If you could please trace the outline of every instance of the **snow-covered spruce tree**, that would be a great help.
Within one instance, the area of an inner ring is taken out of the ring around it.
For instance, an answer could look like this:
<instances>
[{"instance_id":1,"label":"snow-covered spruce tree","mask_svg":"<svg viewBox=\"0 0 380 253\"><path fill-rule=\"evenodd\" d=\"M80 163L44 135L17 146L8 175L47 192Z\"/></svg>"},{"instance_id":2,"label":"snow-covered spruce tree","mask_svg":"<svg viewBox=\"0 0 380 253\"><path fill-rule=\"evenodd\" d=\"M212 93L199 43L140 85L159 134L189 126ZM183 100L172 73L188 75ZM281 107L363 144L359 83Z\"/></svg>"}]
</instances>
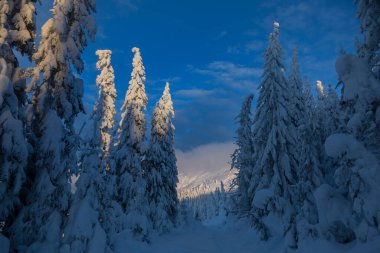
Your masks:
<instances>
[{"instance_id":1,"label":"snow-covered spruce tree","mask_svg":"<svg viewBox=\"0 0 380 253\"><path fill-rule=\"evenodd\" d=\"M303 223L302 230L307 230L302 232L307 234L308 233L315 236L315 227L309 226L317 224L319 220L318 215L318 211L316 207L313 192L323 181L323 176L319 159L319 150L321 150L322 140L318 138L317 131L318 127L315 118L315 112L316 108L311 89L311 85L307 78L304 82L303 98L304 104L303 121L299 128L300 152L300 159L298 173L299 183L300 205L301 209L299 214L301 217L300 223Z\"/></svg>"},{"instance_id":2,"label":"snow-covered spruce tree","mask_svg":"<svg viewBox=\"0 0 380 253\"><path fill-rule=\"evenodd\" d=\"M324 141L328 135L325 131L325 124L324 122L327 115L325 110L326 106L326 98L323 83L319 80L317 80L315 86L317 95L316 104L315 119L318 125L319 131L318 135L319 135L322 140L323 143Z\"/></svg>"},{"instance_id":3,"label":"snow-covered spruce tree","mask_svg":"<svg viewBox=\"0 0 380 253\"><path fill-rule=\"evenodd\" d=\"M294 48L292 59L290 71L288 79L289 87L291 94L291 98L290 102L293 108L292 110L293 114L293 117L295 121L294 123L296 127L298 127L302 124L303 120L304 104L302 90L303 89L302 84L302 80L299 67L298 58L298 50Z\"/></svg>"},{"instance_id":4,"label":"snow-covered spruce tree","mask_svg":"<svg viewBox=\"0 0 380 253\"><path fill-rule=\"evenodd\" d=\"M380 79L380 22L379 18L380 8L380 2L375 0L355 0L358 6L357 14L361 22L361 31L364 35L364 40L362 43L358 43L358 50L359 56L365 59L368 63L372 72L373 72L377 79Z\"/></svg>"},{"instance_id":5,"label":"snow-covered spruce tree","mask_svg":"<svg viewBox=\"0 0 380 253\"><path fill-rule=\"evenodd\" d=\"M327 138L325 145L327 155L333 158L337 161L334 167L335 171L334 176L337 192L335 199L330 197L330 201L347 204L343 207L346 213L341 214L337 217L330 215L327 210L323 210L322 216L329 217L329 221L327 229L325 229L326 236L331 237L341 243L347 243L357 238L362 241L369 241L380 234L379 216L380 204L376 200L380 198L380 188L378 183L380 179L380 166L379 161L370 150L365 147L362 142L358 141L353 135L347 134L333 134Z\"/></svg>"},{"instance_id":6,"label":"snow-covered spruce tree","mask_svg":"<svg viewBox=\"0 0 380 253\"><path fill-rule=\"evenodd\" d=\"M167 232L175 225L178 211L178 200L176 186L178 182L178 172L176 164L176 158L173 145L174 141L174 127L171 120L174 116L174 111L170 93L169 85L167 82L162 96L156 105L152 116L150 145L145 157L144 166L147 182L147 197L150 204L151 219L154 229L161 233Z\"/></svg>"},{"instance_id":7,"label":"snow-covered spruce tree","mask_svg":"<svg viewBox=\"0 0 380 253\"><path fill-rule=\"evenodd\" d=\"M118 129L118 137L114 151L115 167L117 178L117 199L127 215L127 225L135 235L143 240L148 240L148 234L151 226L149 222L149 204L146 198L146 182L141 164L143 151L142 146L146 136L146 121L144 113L148 100L145 91L145 69L143 65L140 50L135 47L131 50L134 54L132 66L133 70L131 74L131 78L122 109L121 119Z\"/></svg>"},{"instance_id":8,"label":"snow-covered spruce tree","mask_svg":"<svg viewBox=\"0 0 380 253\"><path fill-rule=\"evenodd\" d=\"M316 92L316 99L315 104L314 119L316 128L315 130L317 138L315 143L317 149L322 172L324 176L328 176L330 174L331 170L325 166L327 159L323 144L330 133L328 133L328 129L330 129L326 123L331 115L328 114L326 109L327 107L327 96L321 80L317 80L315 84Z\"/></svg>"},{"instance_id":9,"label":"snow-covered spruce tree","mask_svg":"<svg viewBox=\"0 0 380 253\"><path fill-rule=\"evenodd\" d=\"M372 19L378 16L379 5L378 1L359 1L359 17L362 22L362 30L365 39L363 47L359 48L359 55L341 54L336 63L336 69L340 81L343 85L341 102L345 108L346 113L342 128L346 133L337 133L328 137L325 144L326 153L335 160L334 169L335 188L330 189L330 192L337 191L336 197L340 203L346 203L345 209L348 213L347 218L342 219L342 213L334 219L326 212L323 216L329 215L330 219L325 229L327 235L331 234L337 242L349 242L356 238L366 241L380 234L379 202L374 200L380 198L380 188L378 184L380 177L380 129L379 123L380 115L380 82L376 74L373 63L376 58L376 47L378 47L379 32L378 20Z\"/></svg>"},{"instance_id":10,"label":"snow-covered spruce tree","mask_svg":"<svg viewBox=\"0 0 380 253\"><path fill-rule=\"evenodd\" d=\"M95 2L84 0L55 1L52 11L54 17L48 20L42 27L41 38L37 52L33 55L36 65L31 82L31 89L35 91L30 109L28 111L28 117L33 133L32 143L34 147L33 159L29 166L33 184L29 192L27 206L23 208L13 228L12 246L20 251L37 252L57 252L63 238L63 227L68 214L70 195L69 175L77 170L76 154L78 145L78 139L74 130L73 123L76 115L83 110L81 101L83 90L82 80L74 76L71 65L80 73L83 69L84 65L80 55L87 44L86 34L93 40L96 30L95 21L91 15L95 8ZM39 79L42 73L42 80Z\"/></svg>"},{"instance_id":11,"label":"snow-covered spruce tree","mask_svg":"<svg viewBox=\"0 0 380 253\"><path fill-rule=\"evenodd\" d=\"M341 110L336 92L331 85L326 92L322 81L318 80L315 85L317 96L314 113L315 129L316 136L319 136L314 140L315 147L318 151L318 159L321 167L321 171L323 175L325 181L329 183L333 183L333 175L334 171L329 167L332 165L333 161L327 157L324 147L324 143L329 135L336 132L337 130L341 128Z\"/></svg>"},{"instance_id":12,"label":"snow-covered spruce tree","mask_svg":"<svg viewBox=\"0 0 380 253\"><path fill-rule=\"evenodd\" d=\"M76 184L76 191L71 204L68 219L64 231L64 235L63 244L60 252L75 252L79 253L92 252L105 252L109 247L109 240L107 240L106 232L104 228L106 222L110 222L113 218L106 215L105 211L107 207L105 205L107 196L106 191L106 186L103 180L103 173L101 165L101 159L102 149L100 141L99 131L94 131L93 137L86 142L80 155L80 176ZM94 113L100 114L96 111L100 108L95 106Z\"/></svg>"},{"instance_id":13,"label":"snow-covered spruce tree","mask_svg":"<svg viewBox=\"0 0 380 253\"><path fill-rule=\"evenodd\" d=\"M80 176L76 184L77 188L73 202L70 208L70 214L67 225L64 231L64 245L62 249L63 252L105 252L110 249L111 240L108 232L112 231L110 228L114 226L116 231L118 226L115 221L114 212L115 206L112 199L113 195L106 191L115 188L105 184L105 180L112 175L105 175L102 164L102 159L108 156L111 140L111 131L114 125L116 91L114 85L114 73L111 63L111 50L99 50L95 52L98 57L97 67L102 73L96 78L96 83L99 88L99 95L98 100L94 107L92 118L94 124L92 137L84 142L83 149L80 155Z\"/></svg>"},{"instance_id":14,"label":"snow-covered spruce tree","mask_svg":"<svg viewBox=\"0 0 380 253\"><path fill-rule=\"evenodd\" d=\"M269 44L265 53L265 57L264 72L262 78L262 82L259 89L259 96L257 108L253 124L255 159L255 166L253 170L250 187L254 192L254 197L251 211L254 225L261 233L262 239L268 239L271 233L264 223L263 218L271 214L281 218L283 222L283 234L286 235L289 247L297 247L297 236L295 219L298 197L296 190L297 180L297 172L298 164L295 144L296 140L296 134L291 103L289 101L292 95L291 90L284 76L284 71L282 55L282 49L279 43L279 23L274 22L274 30L269 37Z\"/></svg>"},{"instance_id":15,"label":"snow-covered spruce tree","mask_svg":"<svg viewBox=\"0 0 380 253\"><path fill-rule=\"evenodd\" d=\"M96 138L93 138L94 141L100 142L100 146L102 147L102 157L106 157L108 155L111 143L111 133L114 126L114 115L116 114L115 105L115 101L117 96L114 81L115 77L113 68L111 65L111 56L112 52L109 50L97 50L96 54L99 58L97 65L97 69L101 71L100 75L97 76L96 83L99 88L99 97L94 109L94 112L92 118L95 123L94 130L98 132Z\"/></svg>"},{"instance_id":16,"label":"snow-covered spruce tree","mask_svg":"<svg viewBox=\"0 0 380 253\"><path fill-rule=\"evenodd\" d=\"M378 1L364 0L357 0L358 8L358 16L361 22L361 31L364 35L364 39L363 43L358 45L358 56L343 54L338 58L336 66L340 79L343 84L342 95L343 101L351 115L347 122L348 131L354 134L356 138L363 142L365 146L374 152L378 159L380 159L380 129L379 125L380 105L378 94L378 88L374 79L380 80L380 20L378 19L380 8L380 4ZM373 75L368 74L368 69L372 71Z\"/></svg>"},{"instance_id":17,"label":"snow-covered spruce tree","mask_svg":"<svg viewBox=\"0 0 380 253\"><path fill-rule=\"evenodd\" d=\"M8 75L6 61L2 58L0 58L0 141L0 232L8 235L8 229L14 218L15 209L21 205L19 193L25 180L25 169L27 162L27 145L24 134L22 121L18 118L18 100L14 92L12 83Z\"/></svg>"},{"instance_id":18,"label":"snow-covered spruce tree","mask_svg":"<svg viewBox=\"0 0 380 253\"><path fill-rule=\"evenodd\" d=\"M253 197L253 193L249 191L249 187L251 176L252 171L254 166L254 149L252 127L252 119L251 110L252 102L254 97L253 94L247 97L244 101L239 115L237 116L237 120L239 124L237 131L236 130L237 135L235 143L237 145L237 149L233 152L232 157L231 169L237 168L236 178L232 182L232 187L237 186L238 211L243 214L247 214L250 210L251 205Z\"/></svg>"},{"instance_id":19,"label":"snow-covered spruce tree","mask_svg":"<svg viewBox=\"0 0 380 253\"><path fill-rule=\"evenodd\" d=\"M117 95L114 82L114 71L111 65L111 56L112 52L109 50L97 50L95 55L98 55L99 59L97 63L97 68L102 71L97 77L96 82L99 89L99 95L98 100L94 107L94 111L92 116L94 136L89 143L99 150L98 154L101 160L100 164L102 176L100 186L104 185L100 187L103 192L100 197L102 208L101 218L102 220L101 224L107 235L107 245L111 245L115 234L120 232L125 221L125 215L119 203L115 200L116 182L115 168L110 170L113 161L111 145L113 143L112 136L115 123L114 121L115 109L115 101Z\"/></svg>"},{"instance_id":20,"label":"snow-covered spruce tree","mask_svg":"<svg viewBox=\"0 0 380 253\"><path fill-rule=\"evenodd\" d=\"M4 0L0 2L0 116L0 225L0 232L8 235L8 230L20 208L23 196L20 196L20 191L25 180L25 170L27 162L27 145L24 130L23 109L25 102L25 81L22 77L18 61L13 50L16 50L23 54L29 56L33 53L35 28L34 5L32 1L14 1Z\"/></svg>"},{"instance_id":21,"label":"snow-covered spruce tree","mask_svg":"<svg viewBox=\"0 0 380 253\"><path fill-rule=\"evenodd\" d=\"M301 74L300 73L298 59L298 53L297 49L294 49L288 81L292 93L290 101L292 108L294 123L297 128L297 151L299 159L299 162L297 170L298 182L298 195L300 203L300 207L297 219L301 217L299 226L299 230L307 230L302 232L315 234L315 229L308 225L310 224L315 225L318 221L318 215L313 195L313 190L319 185L322 180L322 175L319 162L318 152L322 147L322 141L315 137L317 126L315 122L315 107L311 91L310 83L307 83L306 90L303 91Z\"/></svg>"},{"instance_id":22,"label":"snow-covered spruce tree","mask_svg":"<svg viewBox=\"0 0 380 253\"><path fill-rule=\"evenodd\" d=\"M337 59L336 68L339 78L343 85L342 97L342 101L350 107L351 114L343 129L348 133L342 134L332 134L326 141L325 146L327 154L335 160L334 173L335 186L339 190L340 196L344 198L349 204L349 208L351 216L351 220L336 221L339 227L333 224L329 224L333 229L329 229L337 241L341 241L346 242L352 240L356 237L364 241L369 240L374 236L380 233L378 210L380 209L378 202L373 200L380 198L380 189L377 182L380 180L380 172L379 168L380 160L380 148L379 144L380 136L379 124L380 98L380 81L375 76L367 60L357 56L347 54L343 54ZM344 236L341 236L341 231L345 231Z\"/></svg>"},{"instance_id":23,"label":"snow-covered spruce tree","mask_svg":"<svg viewBox=\"0 0 380 253\"><path fill-rule=\"evenodd\" d=\"M33 0L3 0L0 4L0 54L5 60L8 66L8 72L14 88L14 92L19 100L19 108L20 106L19 114L22 115L26 98L25 91L25 81L22 77L22 71L19 65L18 60L12 49L15 49L22 54L31 58L34 51L35 25L35 8Z\"/></svg>"},{"instance_id":24,"label":"snow-covered spruce tree","mask_svg":"<svg viewBox=\"0 0 380 253\"><path fill-rule=\"evenodd\" d=\"M332 85L328 85L328 89L325 100L325 110L326 116L324 122L324 128L327 136L328 135L329 135L337 132L341 126L340 119L340 114L339 116L340 110L339 99L337 94Z\"/></svg>"}]
</instances>

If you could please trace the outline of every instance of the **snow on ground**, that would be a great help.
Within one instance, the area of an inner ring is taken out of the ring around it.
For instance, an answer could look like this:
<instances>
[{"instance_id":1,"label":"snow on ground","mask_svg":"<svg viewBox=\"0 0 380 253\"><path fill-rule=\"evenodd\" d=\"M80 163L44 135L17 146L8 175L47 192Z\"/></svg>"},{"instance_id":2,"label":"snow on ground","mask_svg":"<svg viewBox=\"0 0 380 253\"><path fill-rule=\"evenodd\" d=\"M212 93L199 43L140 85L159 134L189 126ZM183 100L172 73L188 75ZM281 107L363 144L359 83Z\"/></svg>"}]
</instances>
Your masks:
<instances>
[{"instance_id":1,"label":"snow on ground","mask_svg":"<svg viewBox=\"0 0 380 253\"><path fill-rule=\"evenodd\" d=\"M116 252L141 253L237 253L281 253L285 252L304 253L365 253L376 253L380 252L380 236L373 241L363 244L356 241L352 243L343 245L335 243L322 239L317 240L307 239L300 243L299 249L295 250L286 250L284 239L277 237L265 242L260 240L254 229L250 228L247 220L242 219L238 220L233 217L227 218L220 216L202 223L193 221L193 223L177 229L166 235L153 237L150 245L130 240L127 242L125 251L121 250Z\"/></svg>"}]
</instances>

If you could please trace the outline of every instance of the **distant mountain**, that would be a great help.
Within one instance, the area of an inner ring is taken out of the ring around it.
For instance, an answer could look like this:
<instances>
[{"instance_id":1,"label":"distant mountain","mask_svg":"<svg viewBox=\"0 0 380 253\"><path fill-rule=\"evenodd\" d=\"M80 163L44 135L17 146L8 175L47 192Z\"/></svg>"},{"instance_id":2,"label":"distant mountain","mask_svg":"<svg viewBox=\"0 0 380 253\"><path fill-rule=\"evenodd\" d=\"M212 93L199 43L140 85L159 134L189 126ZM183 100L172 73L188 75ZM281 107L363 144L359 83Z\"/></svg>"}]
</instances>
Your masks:
<instances>
[{"instance_id":1,"label":"distant mountain","mask_svg":"<svg viewBox=\"0 0 380 253\"><path fill-rule=\"evenodd\" d=\"M185 152L178 150L176 152L178 161L179 179L179 183L177 187L180 199L181 198L188 196L194 197L198 195L201 195L213 192L220 186L220 182L223 182L225 190L228 191L232 180L235 176L236 171L230 171L230 156L236 147L231 141L226 143L214 143L201 146Z\"/></svg>"},{"instance_id":2,"label":"distant mountain","mask_svg":"<svg viewBox=\"0 0 380 253\"><path fill-rule=\"evenodd\" d=\"M232 171L229 169L222 168L220 171L202 172L193 175L189 175L179 174L179 183L177 187L178 193L180 199L187 197L194 197L200 195L202 195L213 192L220 187L222 181L225 189L228 192L232 181L235 176L236 171L234 170Z\"/></svg>"}]
</instances>

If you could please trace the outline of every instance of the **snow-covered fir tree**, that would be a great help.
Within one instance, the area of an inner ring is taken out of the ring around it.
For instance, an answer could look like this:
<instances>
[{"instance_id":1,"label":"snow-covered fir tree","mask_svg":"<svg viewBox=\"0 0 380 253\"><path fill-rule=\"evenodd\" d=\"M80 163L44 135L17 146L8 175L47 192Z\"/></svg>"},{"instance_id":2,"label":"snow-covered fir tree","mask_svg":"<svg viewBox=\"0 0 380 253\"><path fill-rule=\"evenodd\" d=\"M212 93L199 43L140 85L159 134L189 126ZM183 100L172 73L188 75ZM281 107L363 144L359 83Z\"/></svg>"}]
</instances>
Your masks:
<instances>
[{"instance_id":1,"label":"snow-covered fir tree","mask_svg":"<svg viewBox=\"0 0 380 253\"><path fill-rule=\"evenodd\" d=\"M327 112L326 107L327 109L327 96L325 92L324 86L320 80L317 80L315 84L316 94L315 108L314 115L315 127L316 127L315 131L318 138L315 143L315 147L318 151L318 159L322 167L321 169L324 176L326 176L332 172L325 165L327 159L323 144L329 135L328 130L330 128L326 123L326 122L330 116Z\"/></svg>"},{"instance_id":2,"label":"snow-covered fir tree","mask_svg":"<svg viewBox=\"0 0 380 253\"><path fill-rule=\"evenodd\" d=\"M159 233L163 233L167 232L176 224L178 201L176 186L178 182L178 173L176 163L176 158L173 145L174 141L174 127L171 120L174 116L174 111L170 93L169 85L167 82L162 96L156 105L152 116L150 145L144 162L144 168L147 180L147 195L150 206L151 217L153 226Z\"/></svg>"},{"instance_id":3,"label":"snow-covered fir tree","mask_svg":"<svg viewBox=\"0 0 380 253\"><path fill-rule=\"evenodd\" d=\"M34 46L35 30L35 8L33 0L3 0L0 4L0 55L4 57L5 61L7 62L9 75L14 87L14 91L19 101L20 110L19 113L22 114L22 107L24 106L26 98L25 91L25 81L22 75L22 70L19 66L18 60L12 49L15 49L22 54L31 58L35 48Z\"/></svg>"},{"instance_id":4,"label":"snow-covered fir tree","mask_svg":"<svg viewBox=\"0 0 380 253\"><path fill-rule=\"evenodd\" d=\"M92 139L95 141L100 141L102 149L102 157L106 157L108 155L111 143L111 137L112 131L114 127L114 117L116 113L115 106L115 101L117 96L114 81L115 77L113 68L111 65L111 56L112 52L109 50L97 50L96 54L99 58L96 67L102 72L97 76L96 83L99 88L99 97L94 109L94 113L92 117L95 124L94 129L97 133L97 137Z\"/></svg>"},{"instance_id":5,"label":"snow-covered fir tree","mask_svg":"<svg viewBox=\"0 0 380 253\"><path fill-rule=\"evenodd\" d=\"M96 83L99 88L99 96L94 108L92 116L93 126L92 136L88 139L84 139L84 143L80 156L80 176L76 184L76 191L73 202L70 208L70 213L68 221L64 231L64 244L62 248L62 252L103 252L110 251L112 240L113 232L119 232L123 218L123 214L118 217L114 214L121 208L113 201L114 193L108 191L115 191L113 184L109 185L114 175L104 173L102 159L108 156L111 140L111 131L114 125L116 91L114 85L114 71L111 65L111 50L99 50L95 53L99 58L97 64L97 68L101 70L101 74L97 76Z\"/></svg>"},{"instance_id":6,"label":"snow-covered fir tree","mask_svg":"<svg viewBox=\"0 0 380 253\"><path fill-rule=\"evenodd\" d=\"M375 0L355 0L358 6L357 14L361 22L361 30L364 36L364 41L358 43L358 50L359 56L365 59L368 63L371 70L378 79L380 79L380 22L379 18L380 8L380 2Z\"/></svg>"},{"instance_id":7,"label":"snow-covered fir tree","mask_svg":"<svg viewBox=\"0 0 380 253\"><path fill-rule=\"evenodd\" d=\"M377 182L380 180L379 154L380 148L379 141L380 132L379 128L380 81L375 76L367 60L357 56L347 54L343 54L337 60L336 65L336 69L343 86L342 100L350 107L351 115L345 123L343 127L347 133L337 133L330 136L326 141L325 146L327 154L335 160L334 173L334 177L336 188L344 199L350 204L347 208L351 211L352 215L349 221L341 221L339 231L345 231L347 235L344 239L348 241L358 238L364 241L371 240L373 236L378 235L380 230L378 220L376 213L380 208L377 201L373 200L380 198L380 189ZM334 231L335 240L339 240L338 233L336 228Z\"/></svg>"},{"instance_id":8,"label":"snow-covered fir tree","mask_svg":"<svg viewBox=\"0 0 380 253\"><path fill-rule=\"evenodd\" d=\"M380 188L378 184L380 177L380 141L379 111L380 99L380 82L376 74L375 62L378 55L379 30L378 15L379 5L378 1L359 1L358 12L362 23L361 26L365 41L358 51L359 55L341 54L336 63L336 70L340 81L343 85L341 102L344 106L344 116L341 127L344 133L335 133L328 137L325 143L325 149L328 156L335 160L330 169L334 172L333 176L334 182L326 194L335 197L331 201L338 203L345 203L344 209L347 213L338 217L327 225L324 230L325 234L329 235L339 242L349 242L357 238L363 241L369 241L380 233L378 210L380 210L379 202L374 200L380 198ZM328 210L321 209L324 213L321 217L329 215Z\"/></svg>"},{"instance_id":9,"label":"snow-covered fir tree","mask_svg":"<svg viewBox=\"0 0 380 253\"><path fill-rule=\"evenodd\" d=\"M21 205L19 193L25 180L25 169L27 162L27 145L24 133L23 121L18 118L18 100L14 92L12 83L7 71L7 64L4 58L0 58L0 143L0 225L0 230L2 233L6 233L14 218L15 210Z\"/></svg>"},{"instance_id":10,"label":"snow-covered fir tree","mask_svg":"<svg viewBox=\"0 0 380 253\"><path fill-rule=\"evenodd\" d=\"M340 110L339 99L337 94L335 90L332 85L328 85L328 89L326 94L325 103L325 112L326 116L324 122L324 128L327 136L328 135L335 133L340 127L340 115L339 117Z\"/></svg>"},{"instance_id":11,"label":"snow-covered fir tree","mask_svg":"<svg viewBox=\"0 0 380 253\"><path fill-rule=\"evenodd\" d=\"M145 91L145 86L146 76L139 48L134 47L132 50L134 56L132 64L133 68L131 78L122 109L121 119L118 129L118 136L114 151L115 169L117 177L117 198L126 213L128 218L127 223L132 232L143 240L148 240L148 235L151 225L149 221L149 205L146 196L146 182L141 164L143 149L142 145L146 137L146 121L144 113L148 100Z\"/></svg>"},{"instance_id":12,"label":"snow-covered fir tree","mask_svg":"<svg viewBox=\"0 0 380 253\"><path fill-rule=\"evenodd\" d=\"M26 177L26 168L28 152L27 149L27 144L24 132L24 125L23 112L25 104L25 81L22 76L22 70L19 66L19 63L14 51L15 50L30 57L34 49L35 23L35 10L33 1L23 1L19 0L15 1L4 0L0 2L0 225L0 229L3 233L8 235L8 230L12 223L21 206L21 198L25 198L19 194Z\"/></svg>"},{"instance_id":13,"label":"snow-covered fir tree","mask_svg":"<svg viewBox=\"0 0 380 253\"><path fill-rule=\"evenodd\" d=\"M237 135L235 143L237 146L237 148L232 155L232 159L231 168L237 168L237 174L231 186L237 186L237 192L238 204L239 212L246 213L250 211L251 204L252 202L253 194L250 190L250 186L251 174L255 163L254 158L254 149L252 127L252 121L251 108L254 95L249 95L244 101L239 115L237 116L237 120L239 124L237 131L236 130Z\"/></svg>"},{"instance_id":14,"label":"snow-covered fir tree","mask_svg":"<svg viewBox=\"0 0 380 253\"><path fill-rule=\"evenodd\" d=\"M283 222L283 232L287 237L288 247L297 247L297 236L295 219L298 197L296 189L298 161L296 155L296 128L294 123L292 107L288 100L293 95L287 81L284 76L282 49L279 42L279 23L274 22L274 30L269 37L269 44L265 53L265 60L263 78L259 88L259 96L257 108L253 124L255 159L255 166L253 170L250 187L255 193L251 212L254 225L260 232L263 239L268 239L271 233L263 220L266 216L272 214L281 218Z\"/></svg>"},{"instance_id":15,"label":"snow-covered fir tree","mask_svg":"<svg viewBox=\"0 0 380 253\"><path fill-rule=\"evenodd\" d=\"M317 96L317 98L320 100L322 100L325 95L323 83L322 85L322 81L318 80L316 82Z\"/></svg>"},{"instance_id":16,"label":"snow-covered fir tree","mask_svg":"<svg viewBox=\"0 0 380 253\"><path fill-rule=\"evenodd\" d=\"M303 232L315 234L315 228L308 225L315 225L319 222L318 215L318 211L316 207L313 192L323 181L323 177L319 158L319 150L321 150L322 144L322 140L318 137L317 132L318 127L315 118L315 111L316 109L309 80L306 77L304 82L303 99L304 103L303 120L299 128L300 153L299 155L300 159L298 172L300 201L300 210L299 215L306 220L307 223L301 228L307 231L303 231Z\"/></svg>"},{"instance_id":17,"label":"snow-covered fir tree","mask_svg":"<svg viewBox=\"0 0 380 253\"><path fill-rule=\"evenodd\" d=\"M292 59L290 71L288 79L289 87L291 94L291 98L289 101L292 105L293 109L292 109L295 127L299 127L302 124L303 120L304 103L303 99L302 88L303 90L302 84L302 80L299 67L298 58L298 50L294 48Z\"/></svg>"},{"instance_id":18,"label":"snow-covered fir tree","mask_svg":"<svg viewBox=\"0 0 380 253\"><path fill-rule=\"evenodd\" d=\"M34 48L35 26L35 8L33 0L5 0L0 3L1 21L0 43L3 44L8 43L8 46L15 47L21 52L27 54L29 57L33 52ZM17 61L17 59L8 59Z\"/></svg>"},{"instance_id":19,"label":"snow-covered fir tree","mask_svg":"<svg viewBox=\"0 0 380 253\"><path fill-rule=\"evenodd\" d=\"M379 49L380 37L379 33L380 29L380 23L378 16L380 5L378 1L358 0L358 13L361 23L361 30L364 35L364 42L358 46L358 56L347 54L341 54L336 63L336 69L339 75L340 82L343 84L342 93L342 102L349 113L345 123L348 132L353 133L356 138L363 142L365 146L373 150L378 159L380 159L380 145L378 140L380 139L379 120L380 116L379 103L379 92L377 85L380 79L380 54ZM373 73L368 73L368 70Z\"/></svg>"},{"instance_id":20,"label":"snow-covered fir tree","mask_svg":"<svg viewBox=\"0 0 380 253\"><path fill-rule=\"evenodd\" d=\"M319 132L318 134L322 140L323 142L327 136L325 132L324 125L324 121L327 115L325 111L326 103L325 99L326 99L324 88L322 81L318 80L317 80L315 84L316 91L317 95L316 104L315 119L317 122L319 128Z\"/></svg>"},{"instance_id":21,"label":"snow-covered fir tree","mask_svg":"<svg viewBox=\"0 0 380 253\"><path fill-rule=\"evenodd\" d=\"M63 235L63 226L68 215L70 195L69 175L77 170L76 154L78 145L78 140L73 125L74 120L76 115L83 110L82 105L83 86L82 80L72 74L72 66L81 74L84 64L81 58L81 54L87 44L87 36L93 40L96 30L95 21L91 15L95 9L95 3L91 1L81 1L67 0L65 1L56 1L52 10L53 16L42 26L41 38L37 52L32 56L36 63L30 87L35 93L30 108L27 113L33 134L31 141L34 147L33 159L29 166L30 179L33 183L29 192L27 205L21 212L13 229L13 247L20 251L37 252L56 252L60 246Z\"/></svg>"},{"instance_id":22,"label":"snow-covered fir tree","mask_svg":"<svg viewBox=\"0 0 380 253\"><path fill-rule=\"evenodd\" d=\"M106 186L103 180L103 172L101 168L101 147L98 140L92 140L99 137L97 131L94 131L93 139L88 141L84 146L80 156L80 175L76 185L76 191L71 204L67 221L65 225L63 243L60 252L75 252L79 253L92 252L106 252L109 248L109 240L104 229L105 223L110 221L113 217L106 216L105 209L107 208L104 204L108 196L106 192ZM95 111L98 109L95 106Z\"/></svg>"}]
</instances>

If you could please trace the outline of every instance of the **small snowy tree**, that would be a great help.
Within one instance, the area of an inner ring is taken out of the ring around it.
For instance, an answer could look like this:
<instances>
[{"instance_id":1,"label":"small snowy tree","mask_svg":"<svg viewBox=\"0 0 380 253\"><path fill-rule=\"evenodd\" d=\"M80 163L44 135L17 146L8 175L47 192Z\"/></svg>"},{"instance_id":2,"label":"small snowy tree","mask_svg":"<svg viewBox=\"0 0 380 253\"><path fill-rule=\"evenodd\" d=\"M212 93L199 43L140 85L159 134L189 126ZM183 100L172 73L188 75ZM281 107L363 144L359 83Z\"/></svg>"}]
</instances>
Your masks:
<instances>
[{"instance_id":1,"label":"small snowy tree","mask_svg":"<svg viewBox=\"0 0 380 253\"><path fill-rule=\"evenodd\" d=\"M237 134L235 143L237 146L237 148L232 155L231 169L236 168L238 171L234 180L231 186L238 186L238 208L242 213L246 213L250 211L251 204L253 197L253 193L249 191L249 187L251 176L252 171L254 166L254 149L253 140L251 110L253 95L249 95L244 101L239 115L237 117L238 122L239 126L236 132Z\"/></svg>"},{"instance_id":2,"label":"small snowy tree","mask_svg":"<svg viewBox=\"0 0 380 253\"><path fill-rule=\"evenodd\" d=\"M178 201L176 186L178 182L178 174L175 153L173 145L174 139L174 127L171 120L174 116L174 112L168 83L166 83L165 89L153 112L150 146L146 154L144 165L147 182L147 195L151 209L151 217L154 228L161 233L168 232L172 226L176 224Z\"/></svg>"},{"instance_id":3,"label":"small snowy tree","mask_svg":"<svg viewBox=\"0 0 380 253\"><path fill-rule=\"evenodd\" d=\"M263 78L259 90L259 96L257 108L253 124L255 159L255 165L252 175L250 188L254 190L255 194L253 201L252 212L254 225L260 230L263 239L267 239L270 234L269 230L262 219L270 214L280 217L283 221L283 233L287 235L289 247L297 247L297 240L295 219L298 197L296 189L298 164L295 144L296 140L296 134L292 109L293 109L289 101L292 95L290 87L284 76L284 70L282 56L282 49L279 43L279 25L276 21L274 24L274 30L269 37L269 44L265 53L265 60Z\"/></svg>"},{"instance_id":4,"label":"small snowy tree","mask_svg":"<svg viewBox=\"0 0 380 253\"><path fill-rule=\"evenodd\" d=\"M99 97L94 109L94 113L92 117L95 124L94 129L97 133L96 138L93 138L94 141L99 142L100 140L100 145L98 145L102 147L102 157L106 157L108 155L111 143L111 133L114 126L114 116L116 113L115 107L116 93L114 81L114 71L111 65L111 50L97 50L96 54L99 58L97 65L97 69L101 71L100 75L97 76L96 83L99 88Z\"/></svg>"},{"instance_id":5,"label":"small snowy tree","mask_svg":"<svg viewBox=\"0 0 380 253\"><path fill-rule=\"evenodd\" d=\"M31 89L35 91L30 109L28 111L28 116L33 132L32 143L34 147L33 162L29 164L32 184L28 197L28 205L21 212L13 229L14 239L14 247L19 251L40 252L56 252L60 246L63 235L63 228L69 209L70 192L69 175L77 170L76 155L78 140L73 127L75 116L82 111L82 101L83 87L82 80L74 76L71 65L81 74L84 65L80 55L87 44L86 34L93 40L96 30L95 22L91 15L95 8L94 1L82 0L78 1L70 0L67 1L56 1L52 10L54 17L48 20L42 27L41 38L37 52L33 55L36 65L31 82Z\"/></svg>"},{"instance_id":6,"label":"small snowy tree","mask_svg":"<svg viewBox=\"0 0 380 253\"><path fill-rule=\"evenodd\" d=\"M134 234L140 237L144 240L148 240L148 232L150 227L149 220L149 205L146 196L146 181L144 177L141 162L143 150L142 145L145 139L146 123L144 112L146 108L148 100L145 91L145 69L143 65L140 50L135 47L131 50L134 54L132 66L133 70L131 74L131 78L122 109L121 120L118 129L118 137L114 152L115 165L115 169L118 181L117 186L118 201L126 213L128 218L128 225Z\"/></svg>"}]
</instances>

